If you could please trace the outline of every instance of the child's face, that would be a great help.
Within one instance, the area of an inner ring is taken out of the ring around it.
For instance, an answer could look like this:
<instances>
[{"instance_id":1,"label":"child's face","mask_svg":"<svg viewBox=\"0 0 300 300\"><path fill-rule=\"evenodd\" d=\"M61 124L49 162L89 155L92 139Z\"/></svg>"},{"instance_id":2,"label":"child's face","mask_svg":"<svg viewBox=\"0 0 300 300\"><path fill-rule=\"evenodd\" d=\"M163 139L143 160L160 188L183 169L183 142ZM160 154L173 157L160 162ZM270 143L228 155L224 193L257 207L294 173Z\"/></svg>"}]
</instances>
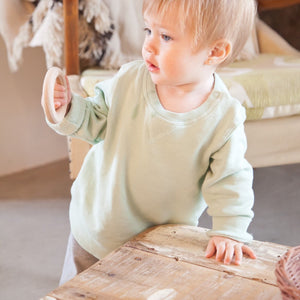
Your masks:
<instances>
[{"instance_id":1,"label":"child's face","mask_svg":"<svg viewBox=\"0 0 300 300\"><path fill-rule=\"evenodd\" d=\"M205 63L211 50L207 47L203 47L201 50L195 51L192 46L192 34L190 29L182 30L177 17L177 14L172 11L163 18L158 18L153 14L144 13L145 27L146 34L142 52L145 61L153 81L156 85L166 85L175 86L198 83L209 76L208 67Z\"/></svg>"}]
</instances>

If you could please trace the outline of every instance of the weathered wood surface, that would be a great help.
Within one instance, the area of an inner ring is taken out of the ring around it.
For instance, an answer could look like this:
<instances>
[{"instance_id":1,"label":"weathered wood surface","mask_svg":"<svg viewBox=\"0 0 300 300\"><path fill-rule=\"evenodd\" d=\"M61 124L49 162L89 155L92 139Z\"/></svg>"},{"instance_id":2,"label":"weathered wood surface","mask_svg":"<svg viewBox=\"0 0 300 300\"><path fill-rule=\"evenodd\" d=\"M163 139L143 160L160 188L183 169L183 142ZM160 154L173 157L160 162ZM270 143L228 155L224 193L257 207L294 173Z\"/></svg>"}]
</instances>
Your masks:
<instances>
[{"instance_id":1,"label":"weathered wood surface","mask_svg":"<svg viewBox=\"0 0 300 300\"><path fill-rule=\"evenodd\" d=\"M251 247L255 252L257 256L256 260L244 257L243 262L241 266L230 265L226 265L216 262L214 258L210 259L205 258L205 252L208 242L208 238L206 234L207 229L197 227L181 225L166 225L151 229L139 235L124 245L133 247L141 250L150 252L168 257L176 258L182 261L228 273L255 280L271 284L276 285L276 280L274 272L276 263L282 254L284 254L290 247L277 244L264 242L254 241L251 243Z\"/></svg>"},{"instance_id":2,"label":"weathered wood surface","mask_svg":"<svg viewBox=\"0 0 300 300\"><path fill-rule=\"evenodd\" d=\"M150 300L169 299L213 299L250 299L281 299L281 295L274 276L275 265L280 256L285 253L288 247L271 243L255 242L251 245L255 250L258 257L255 261L245 257L241 266L226 266L211 259L204 258L204 252L208 241L204 229L188 226L166 225L150 229L135 238L68 282L47 295L43 300L109 299L145 299Z\"/></svg>"}]
</instances>

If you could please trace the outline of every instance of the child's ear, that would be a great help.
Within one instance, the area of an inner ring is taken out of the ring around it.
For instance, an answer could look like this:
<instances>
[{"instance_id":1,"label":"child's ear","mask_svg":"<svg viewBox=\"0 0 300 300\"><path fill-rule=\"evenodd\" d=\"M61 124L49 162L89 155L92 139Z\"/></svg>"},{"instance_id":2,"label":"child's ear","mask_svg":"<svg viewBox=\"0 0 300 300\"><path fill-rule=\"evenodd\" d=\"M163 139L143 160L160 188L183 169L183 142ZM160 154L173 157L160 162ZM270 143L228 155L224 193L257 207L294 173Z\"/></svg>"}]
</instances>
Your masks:
<instances>
[{"instance_id":1,"label":"child's ear","mask_svg":"<svg viewBox=\"0 0 300 300\"><path fill-rule=\"evenodd\" d=\"M210 51L207 59L205 62L206 64L211 65L218 65L220 64L230 55L232 47L230 42L224 39L220 40L219 40L213 44Z\"/></svg>"}]
</instances>

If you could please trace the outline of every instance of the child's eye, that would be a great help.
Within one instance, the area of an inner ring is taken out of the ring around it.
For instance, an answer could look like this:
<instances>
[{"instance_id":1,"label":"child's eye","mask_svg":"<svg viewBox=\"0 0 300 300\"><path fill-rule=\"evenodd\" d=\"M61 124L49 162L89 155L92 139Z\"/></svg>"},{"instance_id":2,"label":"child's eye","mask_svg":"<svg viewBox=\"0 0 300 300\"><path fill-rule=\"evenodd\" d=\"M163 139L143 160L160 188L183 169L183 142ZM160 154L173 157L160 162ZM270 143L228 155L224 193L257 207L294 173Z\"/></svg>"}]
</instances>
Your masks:
<instances>
[{"instance_id":1,"label":"child's eye","mask_svg":"<svg viewBox=\"0 0 300 300\"><path fill-rule=\"evenodd\" d=\"M145 35L150 35L151 34L151 30L149 28L145 27L144 30L144 32L147 34Z\"/></svg>"},{"instance_id":2,"label":"child's eye","mask_svg":"<svg viewBox=\"0 0 300 300\"><path fill-rule=\"evenodd\" d=\"M170 41L171 39L171 37L167 35L163 34L162 35L162 39L165 41Z\"/></svg>"}]
</instances>

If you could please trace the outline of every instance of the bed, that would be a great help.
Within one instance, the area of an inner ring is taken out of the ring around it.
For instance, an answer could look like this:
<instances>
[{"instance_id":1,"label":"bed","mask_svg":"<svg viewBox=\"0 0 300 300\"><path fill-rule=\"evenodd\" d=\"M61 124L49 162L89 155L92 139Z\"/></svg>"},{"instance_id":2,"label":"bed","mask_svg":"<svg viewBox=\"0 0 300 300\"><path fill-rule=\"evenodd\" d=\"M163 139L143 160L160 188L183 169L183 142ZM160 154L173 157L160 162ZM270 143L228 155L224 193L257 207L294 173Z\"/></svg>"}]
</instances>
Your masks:
<instances>
[{"instance_id":1,"label":"bed","mask_svg":"<svg viewBox=\"0 0 300 300\"><path fill-rule=\"evenodd\" d=\"M247 109L247 119L245 127L248 143L247 158L254 168L296 163L300 163L300 101L299 97L300 67L300 59L299 52L293 48L261 20L257 20L255 31L260 54L248 60L241 59L224 69L219 70L219 73L233 94L243 99L246 89L246 97L243 101ZM112 70L87 69L81 72L77 52L76 40L72 38L79 33L74 32L75 25L78 19L76 15L77 10L75 1L64 1L65 19L65 63L66 71L72 81L73 89L80 93L92 95L94 83L114 75ZM69 142L70 156L70 165L71 177L75 178L81 166L82 161L90 146L84 142L72 138ZM260 1L259 9L271 9L294 4L300 1ZM262 103L258 100L257 104L250 103L257 93L266 94L266 103ZM241 84L249 79L249 69L251 69L250 78L256 78L255 80L251 80L247 87L241 89ZM287 102L285 97L281 96L291 89L291 85L295 86ZM255 89L253 82L258 85L263 81L265 82ZM272 104L271 98L279 95ZM273 96L267 95L274 90ZM292 80L290 84L285 80Z\"/></svg>"},{"instance_id":2,"label":"bed","mask_svg":"<svg viewBox=\"0 0 300 300\"><path fill-rule=\"evenodd\" d=\"M44 46L48 67L55 65L63 66L70 80L73 91L86 96L93 94L93 87L96 82L111 77L122 63L140 57L140 48L143 40L142 21L140 11L142 1L138 0L70 0L58 1L50 0L29 1L32 5L30 9L31 19L20 29L19 38L15 38L12 50L24 45L35 46ZM239 58L228 66L217 71L227 85L230 91L246 107L247 117L245 127L248 143L246 157L254 168L287 164L300 163L300 52L291 46L273 30L258 18L252 32L252 34ZM84 158L91 146L86 143L77 139L69 139L70 161L70 173L72 179L76 178ZM258 0L258 10L273 9L291 5L299 5L300 0ZM11 56L20 53L16 51ZM48 32L51 27L51 36Z\"/></svg>"}]
</instances>

